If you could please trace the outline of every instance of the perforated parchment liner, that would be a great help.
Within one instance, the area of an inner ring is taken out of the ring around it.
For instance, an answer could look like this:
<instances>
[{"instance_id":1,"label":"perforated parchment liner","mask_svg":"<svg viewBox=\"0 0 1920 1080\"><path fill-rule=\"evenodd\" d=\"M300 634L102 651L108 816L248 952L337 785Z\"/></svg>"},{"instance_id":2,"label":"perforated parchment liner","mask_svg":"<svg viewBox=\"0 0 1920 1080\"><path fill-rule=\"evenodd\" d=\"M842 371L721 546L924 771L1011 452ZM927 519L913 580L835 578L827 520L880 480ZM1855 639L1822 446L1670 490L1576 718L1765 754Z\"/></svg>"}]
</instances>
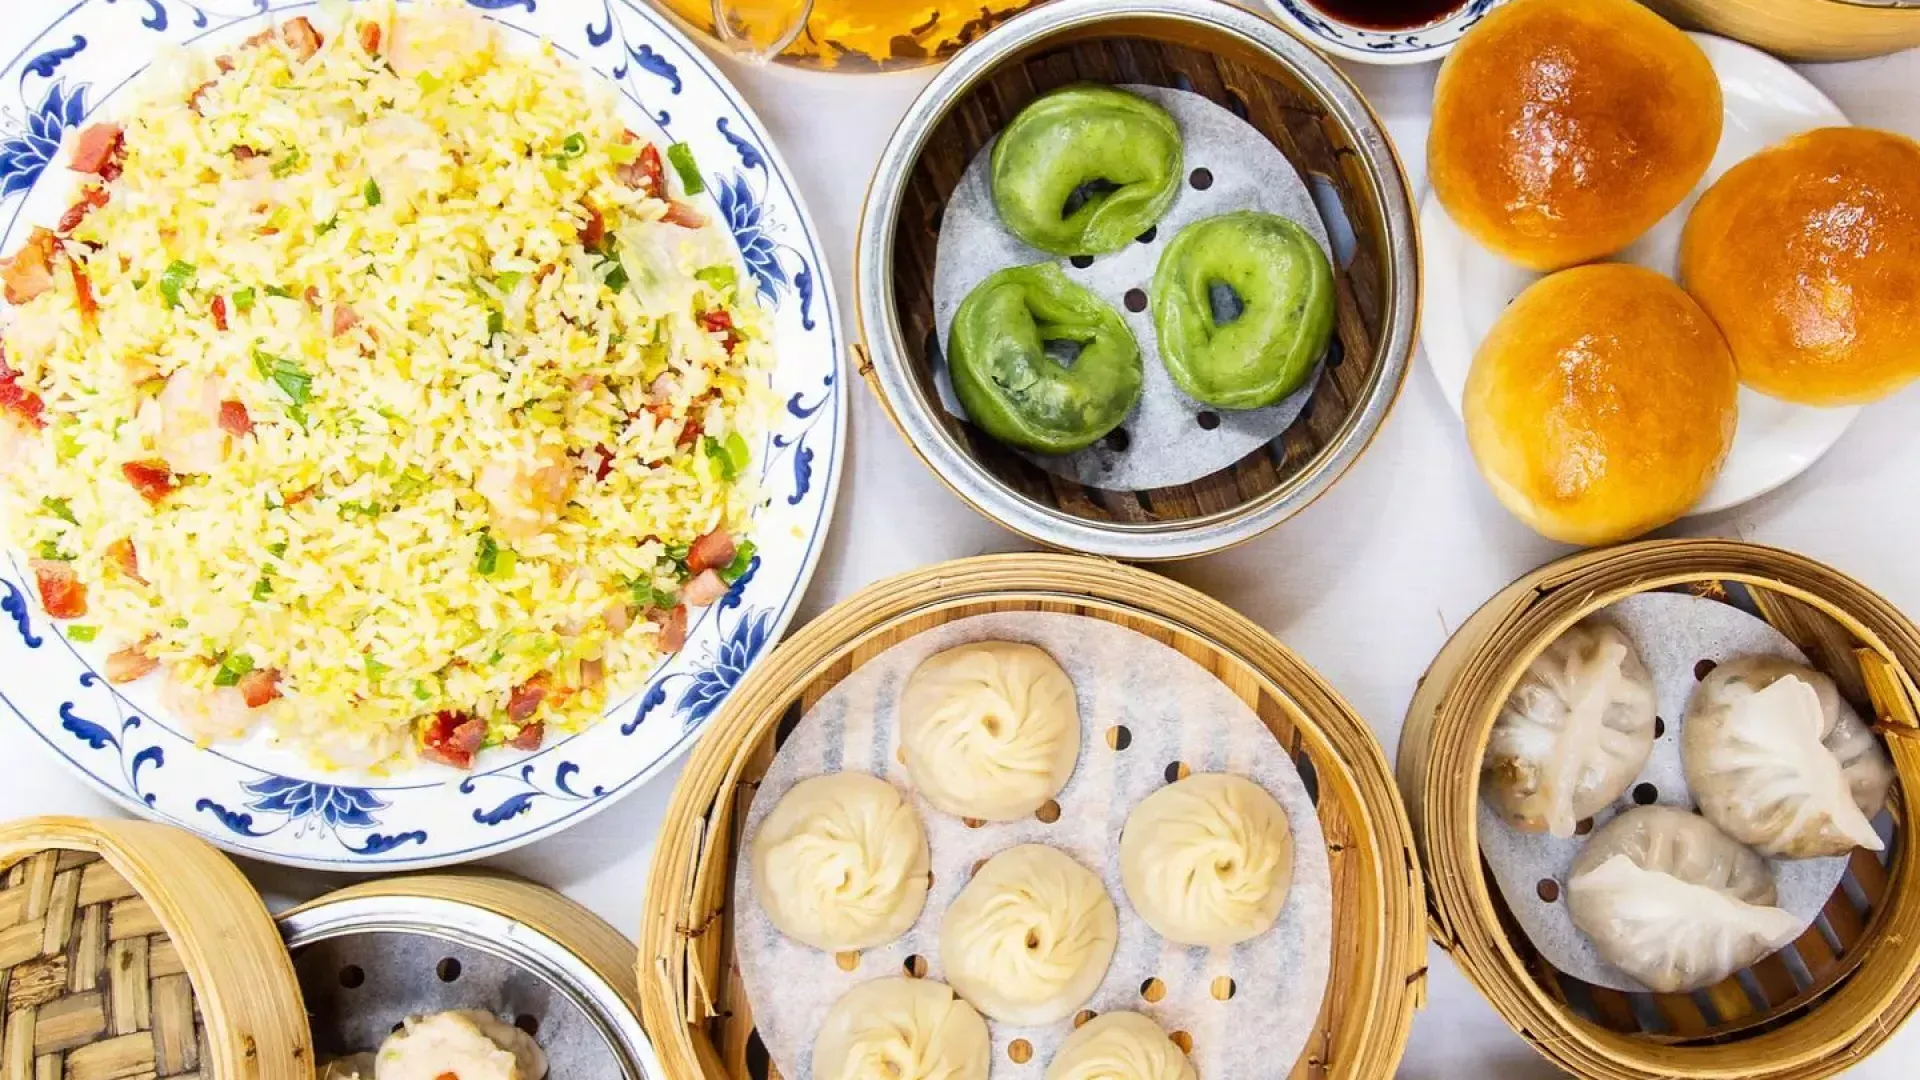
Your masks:
<instances>
[{"instance_id":1,"label":"perforated parchment liner","mask_svg":"<svg viewBox=\"0 0 1920 1080\"><path fill-rule=\"evenodd\" d=\"M1096 293L1123 317L1140 346L1145 377L1141 401L1121 425L1122 437L1112 435L1080 453L1060 456L1022 455L1046 470L1104 489L1141 490L1185 484L1224 469L1283 433L1303 411L1320 376L1319 366L1301 389L1279 403L1254 411L1219 410L1196 402L1177 388L1162 365L1147 297L1161 252L1184 225L1235 210L1258 209L1301 223L1332 259L1327 232L1308 188L1292 165L1256 128L1200 94L1146 85L1123 85L1124 89L1162 104L1174 117L1183 135L1186 174L1174 203L1148 239L1082 265L1029 247L1005 228L993 204L988 166L997 135L974 157L943 213L936 256L934 307L941 348L935 372L942 403L951 416L966 415L953 393L946 365L952 320L965 296L988 275L1010 266L1055 261L1068 277ZM1191 182L1193 172L1204 169L1211 183L1202 191ZM1137 289L1139 311L1129 310L1128 294Z\"/></svg>"},{"instance_id":2,"label":"perforated parchment liner","mask_svg":"<svg viewBox=\"0 0 1920 1080\"><path fill-rule=\"evenodd\" d=\"M915 798L932 848L933 881L926 908L902 940L861 954L849 972L831 955L786 939L771 926L754 897L751 859L736 859L735 947L759 1034L784 1077L809 1080L813 1036L834 1000L857 983L902 973L914 956L925 962L925 977L945 981L938 942L942 916L979 861L1022 842L1054 845L1101 875L1119 914L1119 943L1105 979L1086 1010L1138 1010L1193 1040L1192 1056L1201 1077L1283 1076L1305 1044L1325 993L1330 961L1331 912L1330 873L1316 810L1290 758L1252 711L1211 674L1166 646L1109 622L1066 615L1026 612L969 617L917 635L864 664L811 709L782 747L760 786L747 819L744 852L773 804L800 778L848 769L872 772L909 791L912 781L899 760L895 708L904 681L926 656L966 641L1014 639L1043 647L1059 661L1075 683L1085 742L1075 773L1057 800L1061 814L1051 825L1037 817L973 828ZM1292 888L1278 925L1258 938L1230 949L1196 949L1164 942L1133 912L1120 883L1117 841L1129 810L1163 784L1176 762L1196 771L1227 771L1250 777L1276 797L1289 817L1296 841ZM1047 1027L1022 1028L991 1021L994 1080L1038 1079L1073 1025L1067 1019ZM1114 727L1127 732L1122 751L1108 743Z\"/></svg>"},{"instance_id":3,"label":"perforated parchment liner","mask_svg":"<svg viewBox=\"0 0 1920 1080\"><path fill-rule=\"evenodd\" d=\"M1680 746L1686 704L1706 669L1702 661L1716 663L1759 653L1806 664L1808 658L1776 629L1757 617L1717 600L1677 593L1655 592L1631 596L1606 608L1600 616L1615 624L1634 642L1655 683L1657 707L1664 731L1655 741L1651 759L1625 795L1593 818L1595 828L1650 795L1652 802L1690 809L1695 806L1685 782ZM1646 992L1648 988L1600 958L1589 939L1574 927L1564 895L1572 866L1587 838L1563 839L1515 831L1494 813L1482 799L1477 811L1480 848L1509 908L1542 957L1559 970L1591 984L1629 992ZM1779 893L1778 905L1799 919L1803 928L1813 922L1847 871L1846 856L1799 860L1770 859ZM1542 899L1540 882L1550 880L1558 885L1555 900Z\"/></svg>"}]
</instances>

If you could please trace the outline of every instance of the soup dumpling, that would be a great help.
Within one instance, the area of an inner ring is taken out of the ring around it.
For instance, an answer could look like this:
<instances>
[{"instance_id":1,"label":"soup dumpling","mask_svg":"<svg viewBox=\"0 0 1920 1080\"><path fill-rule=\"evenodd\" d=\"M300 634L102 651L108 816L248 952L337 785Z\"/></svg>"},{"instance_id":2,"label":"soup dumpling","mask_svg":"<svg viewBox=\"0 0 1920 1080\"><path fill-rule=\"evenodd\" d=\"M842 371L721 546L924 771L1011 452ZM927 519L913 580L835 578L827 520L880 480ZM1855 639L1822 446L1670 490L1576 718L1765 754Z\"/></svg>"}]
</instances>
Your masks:
<instances>
[{"instance_id":1,"label":"soup dumpling","mask_svg":"<svg viewBox=\"0 0 1920 1080\"><path fill-rule=\"evenodd\" d=\"M814 1045L812 1068L813 1080L867 1080L881 1076L897 1080L987 1080L991 1050L988 1028L978 1012L946 985L927 980L896 976L864 982L843 994L829 1010Z\"/></svg>"},{"instance_id":2,"label":"soup dumpling","mask_svg":"<svg viewBox=\"0 0 1920 1080\"><path fill-rule=\"evenodd\" d=\"M1248 779L1230 774L1197 774L1163 787L1142 801L1127 818L1119 846L1123 888L1137 912L1160 936L1184 945L1215 947L1234 945L1262 934L1276 922L1290 890L1294 850L1292 831L1284 810L1268 792Z\"/></svg>"},{"instance_id":3,"label":"soup dumpling","mask_svg":"<svg viewBox=\"0 0 1920 1080\"><path fill-rule=\"evenodd\" d=\"M1567 630L1532 661L1500 710L1490 737L1481 778L1481 790L1489 805L1514 829L1571 838L1579 822L1594 815L1626 791L1648 761L1655 736L1656 706L1653 682L1632 643L1621 630L1607 623L1587 620Z\"/></svg>"},{"instance_id":4,"label":"soup dumpling","mask_svg":"<svg viewBox=\"0 0 1920 1080\"><path fill-rule=\"evenodd\" d=\"M990 1018L1019 1026L1043 1025L1067 1018L1095 993L1111 962L1118 935L1117 911L1100 878L1064 853L1043 845L1028 844L1012 848L989 859L962 890L945 913L940 940L941 960L954 989Z\"/></svg>"},{"instance_id":5,"label":"soup dumpling","mask_svg":"<svg viewBox=\"0 0 1920 1080\"><path fill-rule=\"evenodd\" d=\"M1081 748L1082 732L1073 682L1049 653L1033 645L1002 641L980 641L953 647L928 658L909 677L899 709L903 758L918 791L936 808L956 816L988 821L1016 820L1033 813L1062 790L1073 773Z\"/></svg>"},{"instance_id":6,"label":"soup dumpling","mask_svg":"<svg viewBox=\"0 0 1920 1080\"><path fill-rule=\"evenodd\" d=\"M1044 1080L1196 1080L1196 1071L1187 1056L1158 1023L1140 1013L1124 1011L1101 1014L1078 1028L1063 1042L1048 1065Z\"/></svg>"},{"instance_id":7,"label":"soup dumpling","mask_svg":"<svg viewBox=\"0 0 1920 1080\"><path fill-rule=\"evenodd\" d=\"M829 953L874 948L900 937L912 926L924 905L929 882L930 854L923 826L911 802L896 787L870 774L847 772L809 778L793 785L760 823L751 842L754 891L763 910L781 933Z\"/></svg>"},{"instance_id":8,"label":"soup dumpling","mask_svg":"<svg viewBox=\"0 0 1920 1080\"><path fill-rule=\"evenodd\" d=\"M1837 687L1827 675L1791 661L1751 655L1719 665L1703 679L1690 699L1682 737L1683 761L1690 789L1703 815L1732 836L1766 854L1799 857L1842 855L1857 845L1877 852L1885 846L1870 821L1884 807L1894 774L1890 758L1868 727L1841 706Z\"/></svg>"}]
</instances>

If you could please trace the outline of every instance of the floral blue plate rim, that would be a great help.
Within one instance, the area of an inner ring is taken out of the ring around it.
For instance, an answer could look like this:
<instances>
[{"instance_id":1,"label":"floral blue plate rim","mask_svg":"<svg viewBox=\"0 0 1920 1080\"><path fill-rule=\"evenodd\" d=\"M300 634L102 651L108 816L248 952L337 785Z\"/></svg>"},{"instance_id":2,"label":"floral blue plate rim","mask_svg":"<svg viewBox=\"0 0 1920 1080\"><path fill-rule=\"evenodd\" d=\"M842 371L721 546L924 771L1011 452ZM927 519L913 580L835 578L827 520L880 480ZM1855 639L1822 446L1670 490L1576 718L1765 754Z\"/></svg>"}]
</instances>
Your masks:
<instances>
[{"instance_id":1,"label":"floral blue plate rim","mask_svg":"<svg viewBox=\"0 0 1920 1080\"><path fill-rule=\"evenodd\" d=\"M1383 30L1354 26L1317 8L1310 0L1265 0L1266 6L1276 19L1302 35L1314 46L1334 56L1371 64L1398 65L1441 60L1461 37L1504 0L1463 0L1455 10L1429 25L1401 30Z\"/></svg>"},{"instance_id":2,"label":"floral blue plate rim","mask_svg":"<svg viewBox=\"0 0 1920 1080\"><path fill-rule=\"evenodd\" d=\"M585 820L676 761L746 673L778 639L793 617L824 546L843 463L847 412L842 371L842 324L826 261L797 186L757 116L708 59L662 16L635 0L466 0L520 39L544 38L615 85L630 127L690 144L707 180L706 207L726 222L760 301L772 314L780 411L756 457L766 502L755 518L758 553L747 573L690 627L687 645L594 727L530 754L490 751L470 774L427 765L393 778L317 774L291 753L259 741L202 749L161 711L149 687L114 687L95 672L98 650L68 641L38 606L17 553L0 562L0 705L91 784L136 813L194 831L228 851L281 864L333 870L411 869L451 864L503 853ZM57 218L73 188L60 151L62 137L108 103L166 46L243 38L275 19L321 6L313 0L77 0L48 22L0 36L0 250L12 251L28 226Z\"/></svg>"}]
</instances>

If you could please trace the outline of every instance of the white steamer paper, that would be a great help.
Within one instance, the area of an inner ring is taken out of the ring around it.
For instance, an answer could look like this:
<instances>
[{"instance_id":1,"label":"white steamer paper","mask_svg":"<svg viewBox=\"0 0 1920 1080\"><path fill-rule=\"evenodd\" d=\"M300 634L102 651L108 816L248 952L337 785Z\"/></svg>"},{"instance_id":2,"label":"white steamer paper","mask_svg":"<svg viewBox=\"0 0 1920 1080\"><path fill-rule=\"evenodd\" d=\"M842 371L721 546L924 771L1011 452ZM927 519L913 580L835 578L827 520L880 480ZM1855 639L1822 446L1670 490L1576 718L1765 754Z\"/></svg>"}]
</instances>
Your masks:
<instances>
[{"instance_id":1,"label":"white steamer paper","mask_svg":"<svg viewBox=\"0 0 1920 1080\"><path fill-rule=\"evenodd\" d=\"M1718 600L1670 592L1652 592L1629 597L1605 608L1600 616L1622 630L1634 643L1656 686L1657 714L1665 725L1647 764L1625 795L1594 817L1595 828L1635 805L1634 790L1644 784L1654 785L1656 803L1692 810L1695 805L1686 784L1680 749L1686 704L1698 682L1695 669L1704 659L1716 664L1746 655L1770 655L1806 665L1807 657L1776 629L1755 616ZM1482 799L1477 814L1480 847L1504 899L1528 938L1553 967L1588 983L1629 992L1646 992L1647 987L1602 959L1587 936L1573 926L1565 897L1571 866L1588 838L1524 833L1509 827ZM1849 859L1838 856L1812 859L1769 858L1779 892L1778 906L1810 926L1844 876ZM1542 879L1557 882L1560 896L1552 902L1542 900L1537 887ZM1842 710L1853 712L1843 698Z\"/></svg>"},{"instance_id":2,"label":"white steamer paper","mask_svg":"<svg viewBox=\"0 0 1920 1080\"><path fill-rule=\"evenodd\" d=\"M1178 195L1149 242L1133 242L1119 252L1097 257L1085 268L1026 245L1005 228L992 200L989 163L996 136L975 156L949 201L939 228L933 304L942 353L935 372L943 407L956 418L966 416L952 390L945 362L953 317L969 291L994 272L1012 266L1055 261L1069 278L1093 291L1122 316L1140 346L1145 378L1141 401L1123 422L1126 449L1118 449L1111 437L1071 456L1021 455L1050 472L1108 489L1145 490L1191 482L1227 467L1284 432L1303 411L1320 377L1319 365L1301 389L1275 405L1248 411L1221 410L1196 402L1174 384L1160 359L1150 306L1136 313L1125 304L1129 290L1148 295L1160 254L1184 225L1236 210L1258 209L1299 222L1332 259L1327 232L1308 188L1290 162L1256 128L1200 94L1146 85L1123 85L1123 89L1159 103L1174 116L1183 137L1186 174L1203 167L1212 174L1212 186L1199 191L1183 176ZM1198 419L1206 411L1218 425L1204 428Z\"/></svg>"},{"instance_id":3,"label":"white steamer paper","mask_svg":"<svg viewBox=\"0 0 1920 1080\"><path fill-rule=\"evenodd\" d=\"M1081 756L1051 825L1034 817L972 828L915 797L933 855L932 885L924 911L905 938L860 954L852 971L843 970L835 957L782 937L754 898L751 858L735 860L735 949L759 1033L782 1076L810 1080L813 1038L831 1005L855 984L900 973L913 956L925 960L927 978L945 982L938 942L942 917L978 862L1021 843L1048 843L1101 875L1120 919L1113 964L1086 1010L1137 1010L1193 1038L1192 1058L1201 1077L1281 1076L1302 1051L1318 1014L1330 970L1331 878L1318 816L1291 759L1251 710L1208 671L1156 641L1108 622L1068 615L1029 612L974 616L921 633L867 662L812 707L780 750L755 795L744 834L747 851L764 817L794 783L811 776L845 770L870 771L911 792L911 779L899 758L895 709L906 678L929 655L969 641L1020 640L1048 650L1075 682L1083 735ZM1165 784L1168 767L1177 762L1196 772L1223 770L1252 778L1281 802L1295 835L1294 881L1278 924L1268 932L1236 947L1211 950L1174 945L1159 938L1133 910L1121 886L1117 843L1127 815L1144 797ZM1039 1028L990 1022L995 1080L1037 1079L1073 1026L1070 1019ZM1126 750L1110 749L1106 732L1117 725L1128 730ZM1024 1039L1033 1053L1024 1065L1011 1060L1009 1044ZM1143 999L1143 984L1158 978L1167 993L1157 1003ZM1223 1002L1211 990L1220 976L1232 978L1236 990Z\"/></svg>"}]
</instances>

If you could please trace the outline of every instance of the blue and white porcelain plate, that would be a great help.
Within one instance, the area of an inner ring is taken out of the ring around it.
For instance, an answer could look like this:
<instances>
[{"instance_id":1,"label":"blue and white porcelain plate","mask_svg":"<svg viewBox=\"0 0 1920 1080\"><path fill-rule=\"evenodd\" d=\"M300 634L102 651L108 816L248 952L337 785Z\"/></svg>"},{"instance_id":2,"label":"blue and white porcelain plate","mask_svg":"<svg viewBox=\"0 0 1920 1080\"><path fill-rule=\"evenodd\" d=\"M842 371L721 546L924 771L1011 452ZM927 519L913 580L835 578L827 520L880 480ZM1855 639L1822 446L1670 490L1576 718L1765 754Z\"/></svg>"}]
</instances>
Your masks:
<instances>
[{"instance_id":1,"label":"blue and white porcelain plate","mask_svg":"<svg viewBox=\"0 0 1920 1080\"><path fill-rule=\"evenodd\" d=\"M689 143L708 180L707 209L727 221L761 301L774 315L775 389L784 405L757 458L767 504L755 517L758 557L729 595L700 614L683 650L655 670L640 693L613 706L601 724L529 755L494 750L469 774L426 765L387 780L318 773L291 752L256 741L201 750L141 684L117 689L94 672L101 655L65 639L26 585L25 558L15 554L0 565L0 723L16 717L58 756L114 798L144 815L192 830L231 851L278 863L342 870L417 868L481 858L528 843L600 811L678 757L747 671L777 641L795 611L825 539L841 465L846 416L840 323L822 251L792 179L757 118L708 60L662 17L636 0L468 0L515 38L546 40L617 87L628 126L652 138ZM161 50L203 42L232 43L318 5L311 0L64 0L12 8L0 32L0 249L14 251L33 224L51 225L74 190L61 148L64 136L96 115L111 116L129 86Z\"/></svg>"},{"instance_id":2,"label":"blue and white porcelain plate","mask_svg":"<svg viewBox=\"0 0 1920 1080\"><path fill-rule=\"evenodd\" d=\"M1443 18L1428 25L1398 30L1375 29L1353 25L1318 9L1311 0L1265 0L1276 19L1297 32L1311 44L1330 55L1369 64L1396 65L1440 61L1460 38L1504 0L1460 0L1459 6Z\"/></svg>"}]
</instances>

